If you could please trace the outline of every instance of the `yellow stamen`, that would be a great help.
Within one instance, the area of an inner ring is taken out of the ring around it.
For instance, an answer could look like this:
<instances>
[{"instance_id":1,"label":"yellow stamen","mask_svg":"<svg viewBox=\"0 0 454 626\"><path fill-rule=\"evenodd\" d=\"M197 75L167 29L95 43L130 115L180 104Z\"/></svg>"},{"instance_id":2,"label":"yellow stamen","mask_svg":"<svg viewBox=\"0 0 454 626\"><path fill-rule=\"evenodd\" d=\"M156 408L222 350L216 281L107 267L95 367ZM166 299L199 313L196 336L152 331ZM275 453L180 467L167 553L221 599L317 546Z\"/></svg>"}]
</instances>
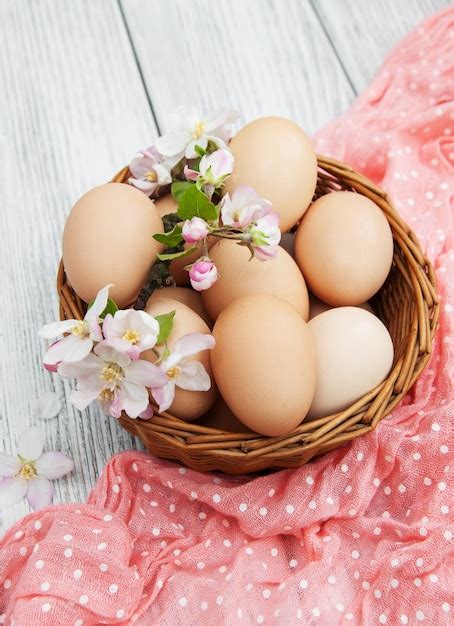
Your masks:
<instances>
[{"instance_id":1,"label":"yellow stamen","mask_svg":"<svg viewBox=\"0 0 454 626\"><path fill-rule=\"evenodd\" d=\"M30 461L30 462L25 463L22 467L20 471L20 475L26 480L29 480L36 477L37 475L36 468L34 462Z\"/></svg>"},{"instance_id":2,"label":"yellow stamen","mask_svg":"<svg viewBox=\"0 0 454 626\"><path fill-rule=\"evenodd\" d=\"M83 337L87 337L90 335L90 331L88 322L84 321L77 321L74 327L72 327L71 332L74 335L83 338Z\"/></svg>"},{"instance_id":3,"label":"yellow stamen","mask_svg":"<svg viewBox=\"0 0 454 626\"><path fill-rule=\"evenodd\" d=\"M128 342L134 345L138 343L140 339L140 335L137 330L131 329L127 329L124 333L122 337L123 340Z\"/></svg>"},{"instance_id":4,"label":"yellow stamen","mask_svg":"<svg viewBox=\"0 0 454 626\"><path fill-rule=\"evenodd\" d=\"M115 387L121 380L123 376L123 372L120 366L114 363L109 363L103 367L100 375L100 379L106 382Z\"/></svg>"},{"instance_id":5,"label":"yellow stamen","mask_svg":"<svg viewBox=\"0 0 454 626\"><path fill-rule=\"evenodd\" d=\"M109 389L103 389L100 394L99 393L98 400L102 403L109 403L113 401L114 397L114 392Z\"/></svg>"},{"instance_id":6,"label":"yellow stamen","mask_svg":"<svg viewBox=\"0 0 454 626\"><path fill-rule=\"evenodd\" d=\"M196 140L200 138L203 134L205 129L205 125L204 122L200 121L199 122L198 121L194 127L194 128L192 136L193 140Z\"/></svg>"},{"instance_id":7,"label":"yellow stamen","mask_svg":"<svg viewBox=\"0 0 454 626\"><path fill-rule=\"evenodd\" d=\"M158 177L155 171L151 170L145 174L145 179L150 182L157 182L158 178Z\"/></svg>"},{"instance_id":8,"label":"yellow stamen","mask_svg":"<svg viewBox=\"0 0 454 626\"><path fill-rule=\"evenodd\" d=\"M169 379L173 379L177 378L180 374L181 373L181 369L177 366L176 366L169 368L166 372L166 374Z\"/></svg>"}]
</instances>

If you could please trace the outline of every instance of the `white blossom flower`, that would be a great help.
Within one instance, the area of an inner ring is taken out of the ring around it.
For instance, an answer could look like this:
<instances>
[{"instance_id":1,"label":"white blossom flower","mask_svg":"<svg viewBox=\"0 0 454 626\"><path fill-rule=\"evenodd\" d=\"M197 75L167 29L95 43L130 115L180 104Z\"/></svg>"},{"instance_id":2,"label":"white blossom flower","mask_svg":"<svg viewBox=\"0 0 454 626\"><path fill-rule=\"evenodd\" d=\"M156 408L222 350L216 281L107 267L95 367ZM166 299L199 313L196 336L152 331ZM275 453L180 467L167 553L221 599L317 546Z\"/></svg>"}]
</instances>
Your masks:
<instances>
[{"instance_id":1,"label":"white blossom flower","mask_svg":"<svg viewBox=\"0 0 454 626\"><path fill-rule=\"evenodd\" d=\"M234 164L234 158L232 153L226 149L219 149L212 153L204 155L201 159L199 165L199 171L192 170L186 165L184 169L184 173L187 179L197 181L198 187L202 189L207 196L211 199L215 189L220 188L223 184L226 178L232 173Z\"/></svg>"},{"instance_id":2,"label":"white blossom flower","mask_svg":"<svg viewBox=\"0 0 454 626\"><path fill-rule=\"evenodd\" d=\"M174 350L159 366L166 377L165 384L152 388L152 396L158 404L160 413L168 410L173 403L176 387L187 390L196 391L208 391L211 386L211 380L202 363L196 360L190 360L191 357L204 350L213 348L215 344L215 339L211 334L191 333L182 337L176 342Z\"/></svg>"},{"instance_id":3,"label":"white blossom flower","mask_svg":"<svg viewBox=\"0 0 454 626\"><path fill-rule=\"evenodd\" d=\"M180 107L169 118L172 131L160 137L155 142L156 149L167 159L172 158L176 163L184 157L189 159L198 157L196 146L199 146L202 150L206 150L209 140L219 148L226 148L230 137L231 125L238 119L238 115L234 112L223 110L204 116L194 109L188 109Z\"/></svg>"},{"instance_id":4,"label":"white blossom flower","mask_svg":"<svg viewBox=\"0 0 454 626\"><path fill-rule=\"evenodd\" d=\"M175 163L167 160L159 153L155 146L152 146L142 151L131 161L129 167L132 177L128 178L128 183L139 189L149 196L153 194L158 188L171 183L172 179L170 171Z\"/></svg>"},{"instance_id":5,"label":"white blossom flower","mask_svg":"<svg viewBox=\"0 0 454 626\"><path fill-rule=\"evenodd\" d=\"M119 352L123 352L133 360L138 360L141 352L152 348L155 346L159 332L159 324L155 318L143 311L138 311L133 309L116 311L114 315L109 314L105 317L102 328L105 339L105 344L109 345Z\"/></svg>"},{"instance_id":6,"label":"white blossom flower","mask_svg":"<svg viewBox=\"0 0 454 626\"><path fill-rule=\"evenodd\" d=\"M227 192L224 196L221 202L221 216L224 225L233 226L240 229L244 228L259 219L264 217L272 211L272 206L271 202L263 198L259 197L255 190L248 186L243 185L237 187L234 191L231 196Z\"/></svg>"},{"instance_id":7,"label":"white blossom flower","mask_svg":"<svg viewBox=\"0 0 454 626\"><path fill-rule=\"evenodd\" d=\"M249 228L250 241L254 249L254 256L260 261L264 261L275 258L278 252L281 236L281 232L279 228L279 214L273 211L262 218L258 219L256 223Z\"/></svg>"},{"instance_id":8,"label":"white blossom flower","mask_svg":"<svg viewBox=\"0 0 454 626\"><path fill-rule=\"evenodd\" d=\"M77 379L76 384L76 390L71 393L70 400L79 410L85 409L92 401L97 400L104 412L115 417L120 417L122 410L130 417L135 418L148 409L149 399L147 387L158 387L166 383L167 379L164 372L157 366L145 360L132 361L128 355L115 349L103 342L96 345L94 352L87 355L83 360L76 363L61 363L58 368L58 373L64 377Z\"/></svg>"},{"instance_id":9,"label":"white blossom flower","mask_svg":"<svg viewBox=\"0 0 454 626\"><path fill-rule=\"evenodd\" d=\"M113 285L108 285L99 291L92 305L88 310L83 320L79 320L71 319L48 324L42 327L38 334L41 337L48 339L54 338L64 333L69 333L65 338L52 344L45 354L44 361L44 365L53 365L63 361L68 362L76 362L85 358L91 351L95 342L102 341L103 337L99 320L99 317L106 307L108 298L109 288Z\"/></svg>"},{"instance_id":10,"label":"white blossom flower","mask_svg":"<svg viewBox=\"0 0 454 626\"><path fill-rule=\"evenodd\" d=\"M73 460L63 453L51 451L43 452L44 443L42 431L37 427L32 427L20 435L17 448L18 452L17 456L11 456L0 452L0 476L4 477L0 482L0 508L18 503L25 497L30 505L35 510L49 506L52 500L53 486L49 481L61 477L72 471L74 466Z\"/></svg>"}]
</instances>

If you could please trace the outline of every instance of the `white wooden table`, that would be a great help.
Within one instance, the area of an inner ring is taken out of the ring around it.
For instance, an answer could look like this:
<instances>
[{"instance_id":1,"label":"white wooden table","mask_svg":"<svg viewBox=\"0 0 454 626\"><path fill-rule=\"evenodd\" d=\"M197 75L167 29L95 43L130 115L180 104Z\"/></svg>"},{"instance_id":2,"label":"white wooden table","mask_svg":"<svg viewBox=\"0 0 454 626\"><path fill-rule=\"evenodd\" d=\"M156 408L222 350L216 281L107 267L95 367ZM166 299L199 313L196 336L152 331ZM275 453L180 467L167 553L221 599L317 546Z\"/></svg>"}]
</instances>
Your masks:
<instances>
[{"instance_id":1,"label":"white wooden table","mask_svg":"<svg viewBox=\"0 0 454 626\"><path fill-rule=\"evenodd\" d=\"M179 104L191 103L207 111L228 105L241 111L245 122L259 116L274 114L293 118L310 133L347 109L356 95L369 83L389 49L423 18L450 3L446 0L235 0L220 2L207 0L0 0L0 216L1 220L0 263L1 272L0 333L2 368L0 427L0 451L13 452L20 432L37 422L46 433L47 449L63 450L74 457L76 468L71 476L56 483L55 502L83 501L112 453L141 446L115 422L93 409L80 413L65 401L71 390L69 383L44 371L41 365L45 345L36 332L43 324L57 318L56 273L65 218L76 199L88 189L106 181L129 160L137 149L148 146L165 126L166 114ZM32 401L44 391L56 391L64 401L60 416L48 421L38 421L31 408ZM0 533L29 510L24 502L0 512Z\"/></svg>"}]
</instances>

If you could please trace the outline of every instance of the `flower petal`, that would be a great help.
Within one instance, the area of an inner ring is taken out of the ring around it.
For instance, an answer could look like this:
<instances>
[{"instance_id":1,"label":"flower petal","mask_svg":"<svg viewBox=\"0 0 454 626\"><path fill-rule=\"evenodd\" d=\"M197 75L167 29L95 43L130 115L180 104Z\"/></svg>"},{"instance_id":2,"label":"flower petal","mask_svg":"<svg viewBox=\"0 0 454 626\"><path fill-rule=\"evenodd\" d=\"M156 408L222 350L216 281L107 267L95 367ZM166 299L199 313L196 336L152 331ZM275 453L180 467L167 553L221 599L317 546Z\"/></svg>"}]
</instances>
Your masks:
<instances>
[{"instance_id":1,"label":"flower petal","mask_svg":"<svg viewBox=\"0 0 454 626\"><path fill-rule=\"evenodd\" d=\"M135 187L147 195L151 195L154 192L158 185L155 183L132 178L127 179L129 184Z\"/></svg>"},{"instance_id":2,"label":"flower petal","mask_svg":"<svg viewBox=\"0 0 454 626\"><path fill-rule=\"evenodd\" d=\"M47 339L51 339L63 334L69 331L77 324L77 320L70 319L68 320L60 321L52 323L47 324L38 331L38 335L43 338Z\"/></svg>"},{"instance_id":3,"label":"flower petal","mask_svg":"<svg viewBox=\"0 0 454 626\"><path fill-rule=\"evenodd\" d=\"M42 431L39 427L33 426L22 433L19 439L17 447L18 453L20 456L27 460L36 460L42 455L44 444L44 439Z\"/></svg>"},{"instance_id":4,"label":"flower petal","mask_svg":"<svg viewBox=\"0 0 454 626\"><path fill-rule=\"evenodd\" d=\"M130 418L136 418L147 409L149 402L149 398L147 390L143 387L135 385L131 385L123 384L123 392L121 396L121 407L127 414Z\"/></svg>"},{"instance_id":5,"label":"flower petal","mask_svg":"<svg viewBox=\"0 0 454 626\"><path fill-rule=\"evenodd\" d=\"M215 339L211 334L193 333L189 333L180 338L175 345L174 351L166 362L167 367L171 367L187 357L192 356L204 350L213 348L215 344ZM169 361L173 361L171 365L169 365Z\"/></svg>"},{"instance_id":6,"label":"flower petal","mask_svg":"<svg viewBox=\"0 0 454 626\"><path fill-rule=\"evenodd\" d=\"M21 464L18 458L4 453L0 453L0 476L9 478L14 476L20 472Z\"/></svg>"},{"instance_id":7,"label":"flower petal","mask_svg":"<svg viewBox=\"0 0 454 626\"><path fill-rule=\"evenodd\" d=\"M30 505L35 511L46 507L50 505L52 501L53 491L52 485L48 479L40 476L38 476L28 481L28 487L26 495L26 498Z\"/></svg>"},{"instance_id":8,"label":"flower petal","mask_svg":"<svg viewBox=\"0 0 454 626\"><path fill-rule=\"evenodd\" d=\"M44 358L44 362L51 365L62 361L69 362L75 362L83 360L90 352L93 346L93 340L87 337L82 338L71 334L51 346L46 353Z\"/></svg>"},{"instance_id":9,"label":"flower petal","mask_svg":"<svg viewBox=\"0 0 454 626\"><path fill-rule=\"evenodd\" d=\"M155 400L158 404L160 413L167 411L172 404L175 396L175 383L173 380L169 380L166 385L156 388L151 389L152 395Z\"/></svg>"},{"instance_id":10,"label":"flower petal","mask_svg":"<svg viewBox=\"0 0 454 626\"><path fill-rule=\"evenodd\" d=\"M163 370L157 366L145 360L138 360L140 361L135 361L130 364L125 371L125 380L129 382L147 387L159 387L167 383L167 377Z\"/></svg>"},{"instance_id":11,"label":"flower petal","mask_svg":"<svg viewBox=\"0 0 454 626\"><path fill-rule=\"evenodd\" d=\"M147 408L141 413L138 416L140 419L147 420L152 418L154 414L153 408L151 404L148 404Z\"/></svg>"},{"instance_id":12,"label":"flower petal","mask_svg":"<svg viewBox=\"0 0 454 626\"><path fill-rule=\"evenodd\" d=\"M114 363L118 365L123 368L129 365L131 359L125 354L116 350L112 347L105 341L103 341L94 348L94 352L98 355L105 361Z\"/></svg>"},{"instance_id":13,"label":"flower petal","mask_svg":"<svg viewBox=\"0 0 454 626\"><path fill-rule=\"evenodd\" d=\"M58 373L65 378L85 378L94 374L103 367L104 363L102 359L94 354L90 353L82 361L71 363L61 363L58 367Z\"/></svg>"},{"instance_id":14,"label":"flower petal","mask_svg":"<svg viewBox=\"0 0 454 626\"><path fill-rule=\"evenodd\" d=\"M69 400L77 409L81 411L85 409L91 402L97 399L103 387L100 380L99 388L96 388L95 385L85 386L73 391L70 396Z\"/></svg>"},{"instance_id":15,"label":"flower petal","mask_svg":"<svg viewBox=\"0 0 454 626\"><path fill-rule=\"evenodd\" d=\"M188 131L178 131L169 133L160 137L156 140L155 145L159 152L164 156L171 157L181 153L182 156L188 141L190 137Z\"/></svg>"},{"instance_id":16,"label":"flower petal","mask_svg":"<svg viewBox=\"0 0 454 626\"><path fill-rule=\"evenodd\" d=\"M154 170L158 177L158 184L160 185L164 185L172 183L172 179L171 175L169 171L165 165L159 163L155 165Z\"/></svg>"},{"instance_id":17,"label":"flower petal","mask_svg":"<svg viewBox=\"0 0 454 626\"><path fill-rule=\"evenodd\" d=\"M184 156L189 159L198 157L198 154L195 148L197 146L203 150L206 150L208 142L208 138L203 136L198 139L190 141L186 147L185 151Z\"/></svg>"},{"instance_id":18,"label":"flower petal","mask_svg":"<svg viewBox=\"0 0 454 626\"><path fill-rule=\"evenodd\" d=\"M36 468L38 475L48 479L57 479L71 472L74 467L74 463L72 459L63 453L54 451L50 451L48 452L44 452L36 462Z\"/></svg>"},{"instance_id":19,"label":"flower petal","mask_svg":"<svg viewBox=\"0 0 454 626\"><path fill-rule=\"evenodd\" d=\"M27 491L27 481L19 476L14 478L6 478L0 481L0 509L6 507L13 505L21 501L24 497Z\"/></svg>"},{"instance_id":20,"label":"flower petal","mask_svg":"<svg viewBox=\"0 0 454 626\"><path fill-rule=\"evenodd\" d=\"M62 407L61 401L55 392L47 392L42 394L32 402L32 406L31 407L34 414L41 419L50 419L58 415Z\"/></svg>"},{"instance_id":21,"label":"flower petal","mask_svg":"<svg viewBox=\"0 0 454 626\"><path fill-rule=\"evenodd\" d=\"M211 379L202 363L198 361L192 361L181 366L181 372L176 380L176 384L179 388L192 391L208 391L211 386Z\"/></svg>"},{"instance_id":22,"label":"flower petal","mask_svg":"<svg viewBox=\"0 0 454 626\"><path fill-rule=\"evenodd\" d=\"M94 319L98 319L105 309L106 308L109 295L109 288L115 286L112 284L108 284L98 292L92 305L86 313L84 318L86 321L90 321Z\"/></svg>"}]
</instances>

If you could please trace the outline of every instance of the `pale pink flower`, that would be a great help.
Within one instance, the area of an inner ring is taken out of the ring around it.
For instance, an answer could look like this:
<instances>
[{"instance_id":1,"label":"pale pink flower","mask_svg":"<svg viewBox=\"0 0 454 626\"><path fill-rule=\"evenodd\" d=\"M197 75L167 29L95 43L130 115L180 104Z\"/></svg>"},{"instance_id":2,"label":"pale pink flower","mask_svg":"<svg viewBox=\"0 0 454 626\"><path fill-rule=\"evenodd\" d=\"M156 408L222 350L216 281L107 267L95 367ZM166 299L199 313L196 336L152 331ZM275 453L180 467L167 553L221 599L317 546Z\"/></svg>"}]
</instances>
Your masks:
<instances>
[{"instance_id":1,"label":"pale pink flower","mask_svg":"<svg viewBox=\"0 0 454 626\"><path fill-rule=\"evenodd\" d=\"M202 150L206 150L209 141L221 148L226 148L230 137L232 124L239 118L235 112L224 110L215 112L203 117L197 110L180 107L169 118L169 125L173 130L156 140L155 145L160 154L177 162L184 157L188 159L195 158L199 156L195 148L199 146Z\"/></svg>"},{"instance_id":2,"label":"pale pink flower","mask_svg":"<svg viewBox=\"0 0 454 626\"><path fill-rule=\"evenodd\" d=\"M159 412L167 411L173 403L176 387L192 391L208 391L211 386L211 380L202 363L189 358L204 350L214 348L215 340L211 334L190 333L182 337L176 342L174 350L159 366L166 378L166 384L152 388L152 395L159 407Z\"/></svg>"},{"instance_id":3,"label":"pale pink flower","mask_svg":"<svg viewBox=\"0 0 454 626\"><path fill-rule=\"evenodd\" d=\"M208 234L209 230L207 223L202 219L198 217L193 217L193 218L184 222L182 229L182 235L185 242L192 244L200 241L205 238Z\"/></svg>"},{"instance_id":4,"label":"pale pink flower","mask_svg":"<svg viewBox=\"0 0 454 626\"><path fill-rule=\"evenodd\" d=\"M248 186L243 185L236 188L231 197L227 192L221 202L221 215L224 225L234 226L239 229L244 228L259 219L264 217L272 211L272 206L271 202L263 198L259 197L255 190Z\"/></svg>"},{"instance_id":5,"label":"pale pink flower","mask_svg":"<svg viewBox=\"0 0 454 626\"><path fill-rule=\"evenodd\" d=\"M115 417L120 417L122 410L130 417L135 418L148 409L149 401L147 387L153 387L160 386L166 382L166 376L159 367L145 360L132 361L127 354L118 351L102 342L93 349L96 354L90 353L82 361L75 363L61 363L58 368L58 373L64 377L76 379L76 390L71 393L70 401L80 410L84 410L92 401L97 400L104 412Z\"/></svg>"},{"instance_id":6,"label":"pale pink flower","mask_svg":"<svg viewBox=\"0 0 454 626\"><path fill-rule=\"evenodd\" d=\"M0 476L4 477L0 482L0 508L18 503L25 497L32 508L36 510L49 506L52 500L53 487L50 481L61 477L71 472L74 466L73 460L63 453L51 451L43 453L44 441L42 431L37 427L32 427L20 435L17 447L17 456L11 456L0 452Z\"/></svg>"},{"instance_id":7,"label":"pale pink flower","mask_svg":"<svg viewBox=\"0 0 454 626\"><path fill-rule=\"evenodd\" d=\"M108 285L99 291L92 305L88 310L83 320L79 320L71 319L48 324L42 327L39 332L39 336L48 339L54 338L64 333L69 333L66 337L52 344L47 351L44 357L44 366L48 369L52 366L63 361L70 362L76 362L85 358L91 351L95 342L102 341L103 337L100 324L99 317L106 307L108 299L109 288L113 285Z\"/></svg>"},{"instance_id":8,"label":"pale pink flower","mask_svg":"<svg viewBox=\"0 0 454 626\"><path fill-rule=\"evenodd\" d=\"M264 261L275 258L279 249L279 244L281 237L281 232L279 228L279 214L273 210L264 217L257 220L256 224L250 226L249 230L250 240L253 246L255 257L260 261Z\"/></svg>"},{"instance_id":9,"label":"pale pink flower","mask_svg":"<svg viewBox=\"0 0 454 626\"><path fill-rule=\"evenodd\" d=\"M169 161L162 157L153 145L147 149L140 152L131 162L129 167L132 177L128 178L128 183L139 189L149 196L155 192L158 188L171 183L172 179L170 171L175 163Z\"/></svg>"},{"instance_id":10,"label":"pale pink flower","mask_svg":"<svg viewBox=\"0 0 454 626\"><path fill-rule=\"evenodd\" d=\"M219 149L208 155L204 155L200 161L199 168L199 172L191 169L186 165L184 171L185 175L188 180L195 180L207 195L211 198L214 192L214 190L222 186L225 180L233 172L234 159L233 154L228 149Z\"/></svg>"},{"instance_id":11,"label":"pale pink flower","mask_svg":"<svg viewBox=\"0 0 454 626\"><path fill-rule=\"evenodd\" d=\"M142 351L151 349L155 346L159 332L159 324L155 318L143 311L138 311L133 309L116 311L114 315L109 314L105 317L102 328L105 339L105 344L109 345L119 352L123 352L129 356L132 360L138 360Z\"/></svg>"},{"instance_id":12,"label":"pale pink flower","mask_svg":"<svg viewBox=\"0 0 454 626\"><path fill-rule=\"evenodd\" d=\"M192 265L189 271L190 282L193 288L197 291L203 291L211 287L217 280L219 276L216 266L210 259L205 257L200 259Z\"/></svg>"}]
</instances>

